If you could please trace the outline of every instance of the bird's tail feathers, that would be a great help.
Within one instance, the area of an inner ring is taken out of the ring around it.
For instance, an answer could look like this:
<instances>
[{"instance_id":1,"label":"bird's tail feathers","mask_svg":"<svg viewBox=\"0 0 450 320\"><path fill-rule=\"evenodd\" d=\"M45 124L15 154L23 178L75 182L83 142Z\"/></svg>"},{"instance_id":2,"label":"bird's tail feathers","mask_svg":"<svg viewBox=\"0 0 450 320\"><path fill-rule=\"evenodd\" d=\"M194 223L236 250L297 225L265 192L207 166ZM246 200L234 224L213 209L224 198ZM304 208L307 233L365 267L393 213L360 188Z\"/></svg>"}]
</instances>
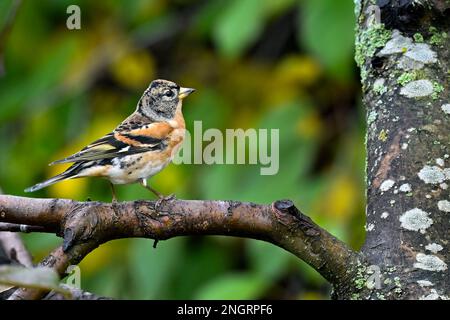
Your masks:
<instances>
[{"instance_id":1,"label":"bird's tail feathers","mask_svg":"<svg viewBox=\"0 0 450 320\"><path fill-rule=\"evenodd\" d=\"M51 178L35 185L24 190L26 192L34 192L41 189L45 188L60 181L66 180L68 179L75 178L79 170L77 170L78 166L75 165L66 170L66 171Z\"/></svg>"}]
</instances>

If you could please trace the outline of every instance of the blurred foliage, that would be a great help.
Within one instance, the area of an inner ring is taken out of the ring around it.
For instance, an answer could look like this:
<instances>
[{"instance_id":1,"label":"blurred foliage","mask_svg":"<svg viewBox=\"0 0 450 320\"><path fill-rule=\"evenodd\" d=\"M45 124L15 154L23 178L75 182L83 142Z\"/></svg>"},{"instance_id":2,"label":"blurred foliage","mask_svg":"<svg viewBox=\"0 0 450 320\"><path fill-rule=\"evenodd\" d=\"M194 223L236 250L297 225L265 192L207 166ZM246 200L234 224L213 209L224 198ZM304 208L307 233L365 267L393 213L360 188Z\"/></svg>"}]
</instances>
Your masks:
<instances>
[{"instance_id":1,"label":"blurred foliage","mask_svg":"<svg viewBox=\"0 0 450 320\"><path fill-rule=\"evenodd\" d=\"M5 72L0 78L0 186L7 194L24 195L23 189L62 170L64 166L48 167L47 163L72 153L111 130L133 111L140 95L153 78L165 78L199 90L185 102L184 111L188 129L192 132L194 120L203 121L203 128L280 128L280 169L276 176L260 176L259 165L171 165L150 181L161 192L189 199L230 199L268 203L280 198L291 198L307 214L338 237L357 249L362 244L364 217L364 133L363 112L359 102L359 85L353 62L353 1L313 0L205 0L101 1L47 0L43 1L23 1L2 53ZM172 239L159 243L158 248L152 250L152 240L126 239L109 242L93 252L81 263L82 287L97 294L119 298L206 298L268 298L319 299L328 297L329 285L313 269L284 250L259 241L213 236ZM110 189L106 181L99 179L81 179L61 183L32 195L38 197L60 197L111 201ZM37 261L61 241L55 235L29 234L23 236ZM138 185L117 187L120 200L152 199L152 195ZM68 30L66 9L72 3L81 7L81 30ZM0 23L1 27L13 0L0 1Z\"/></svg>"},{"instance_id":2,"label":"blurred foliage","mask_svg":"<svg viewBox=\"0 0 450 320\"><path fill-rule=\"evenodd\" d=\"M68 297L70 297L70 292L59 286L59 274L54 270L47 267L42 267L28 268L18 265L0 265L0 290L10 289L15 286L18 286L26 288L31 288L44 289L49 291L52 290L63 294Z\"/></svg>"}]
</instances>

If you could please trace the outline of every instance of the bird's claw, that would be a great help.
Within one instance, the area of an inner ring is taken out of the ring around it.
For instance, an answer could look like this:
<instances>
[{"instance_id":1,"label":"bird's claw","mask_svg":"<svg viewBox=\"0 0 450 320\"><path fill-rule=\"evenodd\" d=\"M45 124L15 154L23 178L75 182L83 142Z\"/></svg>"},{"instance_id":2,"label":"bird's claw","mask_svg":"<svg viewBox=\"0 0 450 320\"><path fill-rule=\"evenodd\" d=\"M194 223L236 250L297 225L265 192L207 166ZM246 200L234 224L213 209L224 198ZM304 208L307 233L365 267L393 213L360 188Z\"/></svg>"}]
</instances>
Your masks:
<instances>
[{"instance_id":1,"label":"bird's claw","mask_svg":"<svg viewBox=\"0 0 450 320\"><path fill-rule=\"evenodd\" d=\"M157 200L155 204L155 208L157 208L157 209L165 202L174 200L176 198L175 194L171 194L167 196L162 196Z\"/></svg>"}]
</instances>

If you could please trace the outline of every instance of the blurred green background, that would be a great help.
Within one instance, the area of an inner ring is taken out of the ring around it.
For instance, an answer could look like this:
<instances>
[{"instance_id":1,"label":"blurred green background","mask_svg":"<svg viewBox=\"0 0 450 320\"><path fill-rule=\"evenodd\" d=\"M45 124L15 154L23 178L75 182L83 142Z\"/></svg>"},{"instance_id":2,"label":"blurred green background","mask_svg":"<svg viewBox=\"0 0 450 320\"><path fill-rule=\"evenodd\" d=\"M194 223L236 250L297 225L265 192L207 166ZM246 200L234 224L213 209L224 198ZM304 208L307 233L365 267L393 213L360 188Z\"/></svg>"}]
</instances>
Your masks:
<instances>
[{"instance_id":1,"label":"blurred green background","mask_svg":"<svg viewBox=\"0 0 450 320\"><path fill-rule=\"evenodd\" d=\"M356 249L362 244L364 233L364 112L360 102L360 87L353 58L354 14L353 0L203 0L63 1L59 0L25 1L19 8L11 30L1 40L3 68L0 78L0 186L6 194L25 195L23 189L64 170L63 166L47 167L48 163L77 151L83 146L109 132L134 110L140 96L152 79L159 78L169 79L198 90L183 105L188 129L192 129L194 120L203 120L203 128L280 128L280 170L276 176L260 176L258 165L171 165L149 181L161 192L187 199L229 199L267 203L282 198L292 198L299 208L332 233ZM182 237L160 242L155 250L150 239L127 239L108 242L93 252L80 264L83 289L114 298L152 299L234 298L317 299L329 298L330 287L322 277L307 265L282 249L260 241L214 236L202 237ZM30 195L34 197L57 197L111 201L109 184L103 179L81 179L58 184ZM24 237L37 262L62 241L58 237L42 234L29 234ZM152 195L138 185L117 187L119 200L153 199ZM75 3L81 7L81 30L68 30L66 7ZM0 5L0 31L4 26L13 0L1 0Z\"/></svg>"}]
</instances>

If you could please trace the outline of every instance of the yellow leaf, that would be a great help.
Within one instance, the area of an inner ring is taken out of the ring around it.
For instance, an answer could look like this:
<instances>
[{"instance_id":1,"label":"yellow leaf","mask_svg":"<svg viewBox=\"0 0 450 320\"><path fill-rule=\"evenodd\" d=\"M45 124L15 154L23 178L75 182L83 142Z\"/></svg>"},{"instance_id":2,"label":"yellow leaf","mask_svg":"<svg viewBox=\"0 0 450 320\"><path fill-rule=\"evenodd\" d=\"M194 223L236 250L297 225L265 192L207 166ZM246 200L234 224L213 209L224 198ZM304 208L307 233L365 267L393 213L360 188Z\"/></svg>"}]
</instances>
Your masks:
<instances>
[{"instance_id":1,"label":"yellow leaf","mask_svg":"<svg viewBox=\"0 0 450 320\"><path fill-rule=\"evenodd\" d=\"M100 246L95 250L83 259L79 266L82 271L82 276L85 275L87 276L94 273L99 271L105 266L111 263L111 260L123 258L123 254L126 250L128 246L128 242L126 238L121 240L110 241Z\"/></svg>"},{"instance_id":2,"label":"yellow leaf","mask_svg":"<svg viewBox=\"0 0 450 320\"><path fill-rule=\"evenodd\" d=\"M320 118L316 112L312 111L307 115L303 117L300 118L297 124L296 130L300 136L305 137L303 138L315 139L319 136L323 128L322 122Z\"/></svg>"},{"instance_id":3,"label":"yellow leaf","mask_svg":"<svg viewBox=\"0 0 450 320\"><path fill-rule=\"evenodd\" d=\"M128 53L122 56L111 65L111 72L116 80L123 85L132 89L140 89L145 88L154 77L155 75L155 64L151 55L145 51L133 51L135 52Z\"/></svg>"},{"instance_id":4,"label":"yellow leaf","mask_svg":"<svg viewBox=\"0 0 450 320\"><path fill-rule=\"evenodd\" d=\"M276 77L279 83L287 84L292 83L303 85L303 86L311 84L318 80L321 72L319 65L313 58L306 56L300 56L294 55L283 59L277 67L276 72Z\"/></svg>"},{"instance_id":5,"label":"yellow leaf","mask_svg":"<svg viewBox=\"0 0 450 320\"><path fill-rule=\"evenodd\" d=\"M360 200L357 186L354 179L349 175L340 173L337 177L330 177L331 185L323 197L328 200L324 202L322 197L319 204L318 202L319 212L323 215L327 215L331 218L343 223L349 218L352 217Z\"/></svg>"},{"instance_id":6,"label":"yellow leaf","mask_svg":"<svg viewBox=\"0 0 450 320\"><path fill-rule=\"evenodd\" d=\"M51 197L58 198L64 198L79 199L83 198L86 193L87 183L86 179L81 178L79 179L67 180L59 182L49 187L49 193ZM53 169L54 173L49 174L52 175L56 175L64 170L59 170Z\"/></svg>"},{"instance_id":7,"label":"yellow leaf","mask_svg":"<svg viewBox=\"0 0 450 320\"><path fill-rule=\"evenodd\" d=\"M168 166L159 173L149 180L150 185L160 192L164 194L168 194L175 193L176 191L181 189L184 184L185 179L183 176L182 169L179 165L171 164Z\"/></svg>"}]
</instances>

